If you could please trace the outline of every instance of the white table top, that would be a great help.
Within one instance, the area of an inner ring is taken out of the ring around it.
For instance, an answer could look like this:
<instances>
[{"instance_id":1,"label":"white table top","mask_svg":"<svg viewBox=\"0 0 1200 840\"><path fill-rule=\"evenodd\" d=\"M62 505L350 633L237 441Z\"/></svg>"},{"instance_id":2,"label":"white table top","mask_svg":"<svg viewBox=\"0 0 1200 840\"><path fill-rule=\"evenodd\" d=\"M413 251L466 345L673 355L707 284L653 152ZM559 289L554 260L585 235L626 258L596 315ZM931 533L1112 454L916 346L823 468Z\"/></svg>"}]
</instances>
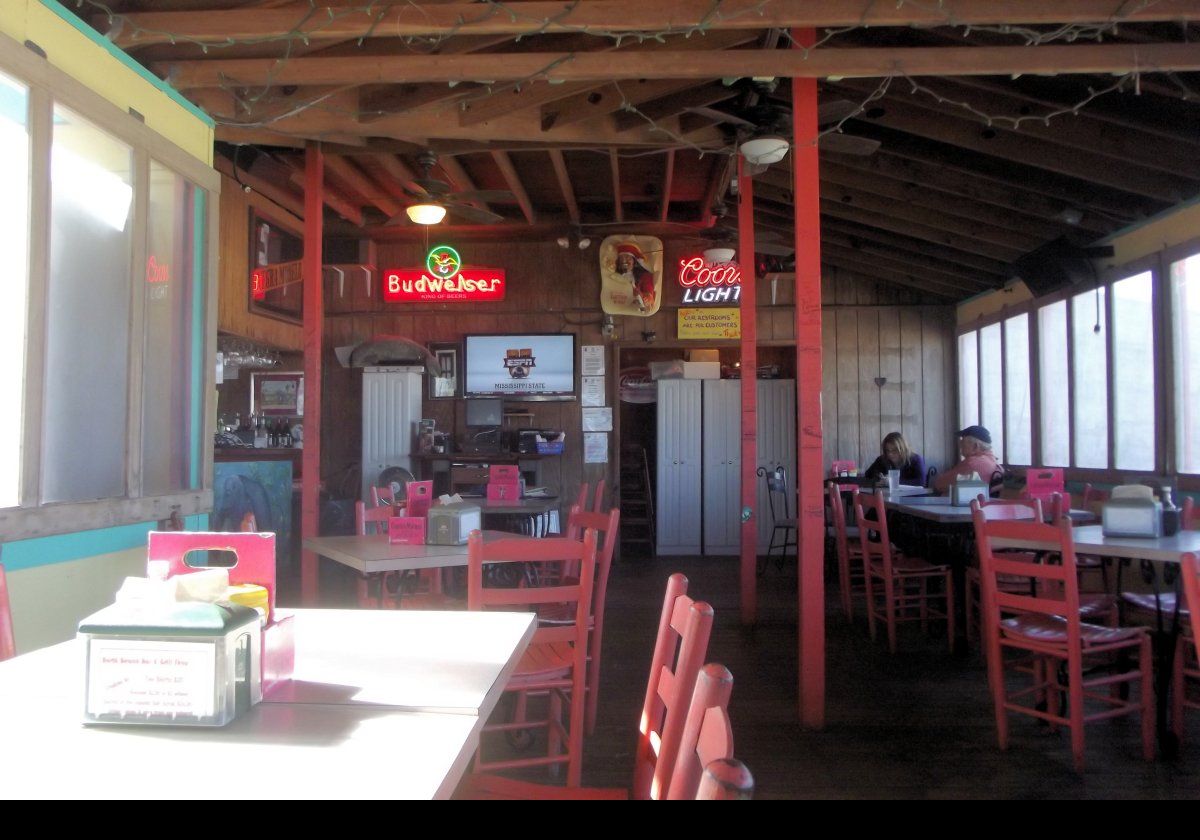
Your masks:
<instances>
[{"instance_id":1,"label":"white table top","mask_svg":"<svg viewBox=\"0 0 1200 840\"><path fill-rule=\"evenodd\" d=\"M467 565L467 544L450 546L440 545L409 545L388 543L387 534L369 535L311 537L303 539L303 547L338 563L351 567L361 574L365 574ZM522 539L523 535L491 530L484 532L485 541L504 538Z\"/></svg>"},{"instance_id":2,"label":"white table top","mask_svg":"<svg viewBox=\"0 0 1200 840\"><path fill-rule=\"evenodd\" d=\"M886 504L887 508L915 517L939 523L972 523L972 515L970 506L956 506L950 504L951 500L946 496L923 496L915 498L909 498L904 501L887 500Z\"/></svg>"},{"instance_id":3,"label":"white table top","mask_svg":"<svg viewBox=\"0 0 1200 840\"><path fill-rule=\"evenodd\" d=\"M894 497L921 496L933 495L933 491L926 487L901 484L894 493L889 494ZM864 486L859 488L859 492L873 494L880 491L886 491L886 488Z\"/></svg>"},{"instance_id":4,"label":"white table top","mask_svg":"<svg viewBox=\"0 0 1200 840\"><path fill-rule=\"evenodd\" d=\"M491 712L514 668L532 636L537 626L532 613L400 610L297 610L295 671L293 682L281 686L263 700L270 703L342 704L358 706L383 706L411 711L477 715Z\"/></svg>"},{"instance_id":5,"label":"white table top","mask_svg":"<svg viewBox=\"0 0 1200 840\"><path fill-rule=\"evenodd\" d=\"M82 726L84 647L75 640L0 663L0 741L9 760L0 761L0 790L6 798L45 798L446 798L453 792L477 748L479 732L509 674L524 651L533 628L532 614L297 610L297 684L292 702L280 702L277 694L225 727ZM454 709L453 714L405 711L409 707L436 701ZM339 646L360 643L369 634L369 652L339 650ZM436 656L446 655L451 665L444 670ZM403 639L416 635L420 644L404 644Z\"/></svg>"},{"instance_id":6,"label":"white table top","mask_svg":"<svg viewBox=\"0 0 1200 840\"><path fill-rule=\"evenodd\" d=\"M1180 555L1187 552L1200 553L1200 531L1190 531L1182 530L1172 537L1151 538L1109 537L1103 536L1101 525L1089 525L1073 528L1073 534L1077 553L1100 556L1151 560L1163 562L1179 562ZM1022 540L994 539L993 546L1000 548L1039 548L1045 545Z\"/></svg>"}]
</instances>

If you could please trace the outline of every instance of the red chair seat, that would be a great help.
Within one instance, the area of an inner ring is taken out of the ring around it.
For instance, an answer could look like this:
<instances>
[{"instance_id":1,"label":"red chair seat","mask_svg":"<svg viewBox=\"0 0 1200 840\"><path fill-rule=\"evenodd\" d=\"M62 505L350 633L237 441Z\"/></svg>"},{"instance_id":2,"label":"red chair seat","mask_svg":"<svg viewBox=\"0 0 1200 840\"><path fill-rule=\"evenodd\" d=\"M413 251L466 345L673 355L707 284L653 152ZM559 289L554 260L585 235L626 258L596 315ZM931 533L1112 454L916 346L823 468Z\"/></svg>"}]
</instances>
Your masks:
<instances>
[{"instance_id":1,"label":"red chair seat","mask_svg":"<svg viewBox=\"0 0 1200 840\"><path fill-rule=\"evenodd\" d=\"M1080 593L1080 617L1085 621L1096 618L1111 616L1117 604L1117 600L1115 596L1103 594L1090 594Z\"/></svg>"},{"instance_id":2,"label":"red chair seat","mask_svg":"<svg viewBox=\"0 0 1200 840\"><path fill-rule=\"evenodd\" d=\"M948 566L931 564L921 558L903 555L896 553L893 560L893 569L896 575L909 577L927 575L941 575L946 573ZM878 575L884 575L883 565L872 562L871 569Z\"/></svg>"},{"instance_id":3,"label":"red chair seat","mask_svg":"<svg viewBox=\"0 0 1200 840\"><path fill-rule=\"evenodd\" d=\"M536 643L529 646L519 662L509 684L528 679L547 679L561 676L570 670L574 655L573 647L569 642L559 641L558 642Z\"/></svg>"},{"instance_id":4,"label":"red chair seat","mask_svg":"<svg viewBox=\"0 0 1200 840\"><path fill-rule=\"evenodd\" d=\"M1029 613L1018 615L1000 622L999 626L1006 637L1015 638L1044 644L1063 645L1068 644L1068 621L1063 617ZM1104 646L1133 640L1145 633L1144 628L1112 628L1090 624L1081 624L1081 638L1085 648L1089 646Z\"/></svg>"},{"instance_id":5,"label":"red chair seat","mask_svg":"<svg viewBox=\"0 0 1200 840\"><path fill-rule=\"evenodd\" d=\"M1157 602L1154 593L1143 593L1125 592L1121 597L1124 602L1135 609L1143 612L1156 613L1160 610L1164 614L1173 614L1176 608L1178 600L1175 592L1163 592L1158 595ZM1181 607L1179 613L1181 617L1189 618L1190 614L1186 607Z\"/></svg>"}]
</instances>

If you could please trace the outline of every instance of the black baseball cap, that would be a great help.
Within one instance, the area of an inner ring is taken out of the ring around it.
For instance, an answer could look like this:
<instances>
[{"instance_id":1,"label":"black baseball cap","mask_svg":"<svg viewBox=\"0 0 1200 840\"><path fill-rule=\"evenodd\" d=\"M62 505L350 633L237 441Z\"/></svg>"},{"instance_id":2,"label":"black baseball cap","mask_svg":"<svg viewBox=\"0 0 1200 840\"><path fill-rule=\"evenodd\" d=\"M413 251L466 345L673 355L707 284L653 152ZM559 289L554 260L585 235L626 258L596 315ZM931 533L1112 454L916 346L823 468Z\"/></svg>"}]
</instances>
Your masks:
<instances>
[{"instance_id":1,"label":"black baseball cap","mask_svg":"<svg viewBox=\"0 0 1200 840\"><path fill-rule=\"evenodd\" d=\"M978 425L972 425L961 430L957 433L957 437L972 437L982 442L990 445L992 441L990 433L985 427Z\"/></svg>"}]
</instances>

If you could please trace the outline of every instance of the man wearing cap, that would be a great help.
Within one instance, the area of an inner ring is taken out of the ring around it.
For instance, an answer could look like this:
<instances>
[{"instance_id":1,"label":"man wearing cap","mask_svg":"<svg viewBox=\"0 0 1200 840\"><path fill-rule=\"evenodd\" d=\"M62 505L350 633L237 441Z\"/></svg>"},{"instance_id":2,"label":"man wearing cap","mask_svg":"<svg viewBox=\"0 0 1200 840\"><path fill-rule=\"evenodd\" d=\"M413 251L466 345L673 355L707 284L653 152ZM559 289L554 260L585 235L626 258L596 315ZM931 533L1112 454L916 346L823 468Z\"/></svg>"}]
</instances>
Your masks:
<instances>
[{"instance_id":1,"label":"man wearing cap","mask_svg":"<svg viewBox=\"0 0 1200 840\"><path fill-rule=\"evenodd\" d=\"M653 271L647 266L645 257L636 244L627 242L617 245L615 267L616 273L623 278L627 278L631 285L633 298L642 313L654 309L655 291L655 279Z\"/></svg>"},{"instance_id":2,"label":"man wearing cap","mask_svg":"<svg viewBox=\"0 0 1200 840\"><path fill-rule=\"evenodd\" d=\"M992 450L990 432L984 427L977 425L971 425L957 433L959 449L962 459L954 466L937 475L933 481L933 488L939 492L946 492L959 476L970 476L974 472L985 482L990 482L993 474L1001 468Z\"/></svg>"}]
</instances>

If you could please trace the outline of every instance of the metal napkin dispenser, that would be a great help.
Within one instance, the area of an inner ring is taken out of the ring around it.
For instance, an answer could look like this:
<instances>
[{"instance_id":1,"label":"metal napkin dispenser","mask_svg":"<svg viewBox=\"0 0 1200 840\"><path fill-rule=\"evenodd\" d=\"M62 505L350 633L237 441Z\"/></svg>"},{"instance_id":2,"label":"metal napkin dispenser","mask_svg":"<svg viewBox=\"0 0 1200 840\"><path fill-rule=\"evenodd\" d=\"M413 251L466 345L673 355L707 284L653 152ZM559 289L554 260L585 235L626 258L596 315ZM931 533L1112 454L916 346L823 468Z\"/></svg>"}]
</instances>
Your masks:
<instances>
[{"instance_id":1,"label":"metal napkin dispenser","mask_svg":"<svg viewBox=\"0 0 1200 840\"><path fill-rule=\"evenodd\" d=\"M471 531L481 529L482 514L480 505L461 502L435 505L429 509L427 520L426 540L428 544L439 545L462 545L467 543L467 538Z\"/></svg>"},{"instance_id":2,"label":"metal napkin dispenser","mask_svg":"<svg viewBox=\"0 0 1200 840\"><path fill-rule=\"evenodd\" d=\"M971 501L982 495L986 498L989 493L988 484L978 479L965 479L954 482L951 486L950 494L952 506L969 506Z\"/></svg>"},{"instance_id":3,"label":"metal napkin dispenser","mask_svg":"<svg viewBox=\"0 0 1200 840\"><path fill-rule=\"evenodd\" d=\"M77 633L86 645L85 723L223 726L262 700L260 615L255 609L234 603L168 602L117 603L82 620Z\"/></svg>"},{"instance_id":4,"label":"metal napkin dispenser","mask_svg":"<svg viewBox=\"0 0 1200 840\"><path fill-rule=\"evenodd\" d=\"M1129 498L1112 499L1104 504L1101 511L1103 535L1115 537L1155 538L1162 537L1162 503L1148 498L1135 497Z\"/></svg>"}]
</instances>

